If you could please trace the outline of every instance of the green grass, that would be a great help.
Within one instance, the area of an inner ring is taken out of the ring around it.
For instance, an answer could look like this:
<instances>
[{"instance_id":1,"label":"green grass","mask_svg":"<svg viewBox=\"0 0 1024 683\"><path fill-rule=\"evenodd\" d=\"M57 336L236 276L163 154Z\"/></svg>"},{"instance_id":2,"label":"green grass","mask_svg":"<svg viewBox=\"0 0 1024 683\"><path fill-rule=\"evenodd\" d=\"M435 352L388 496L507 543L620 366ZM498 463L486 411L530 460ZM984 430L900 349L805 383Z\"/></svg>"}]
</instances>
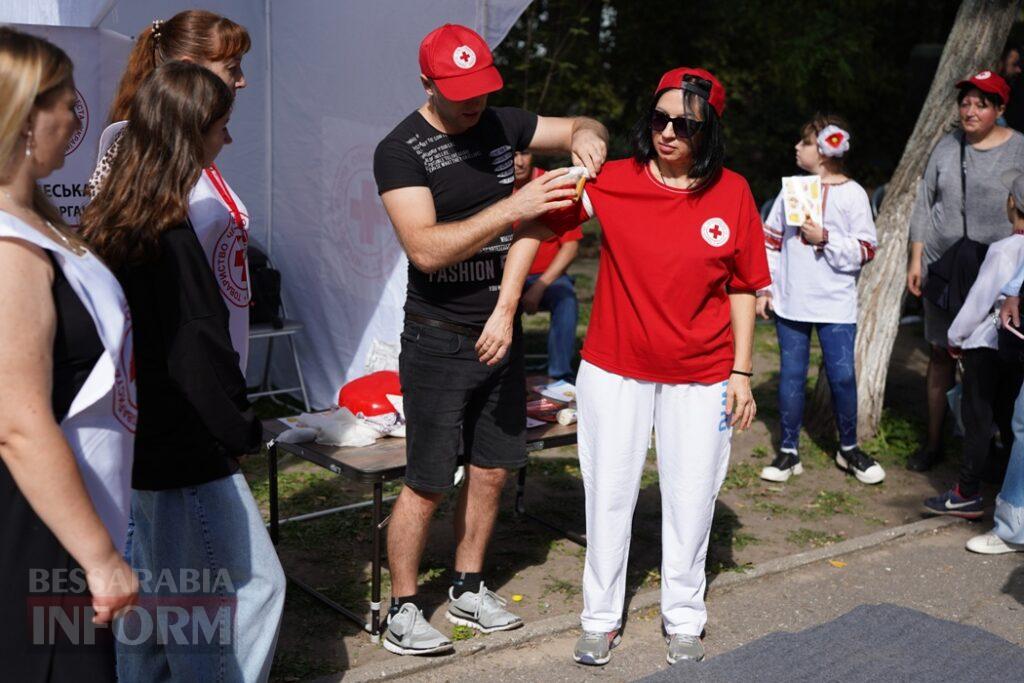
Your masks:
<instances>
[{"instance_id":1,"label":"green grass","mask_svg":"<svg viewBox=\"0 0 1024 683\"><path fill-rule=\"evenodd\" d=\"M914 453L922 442L925 430L923 425L903 417L896 416L886 409L882 416L877 434L874 438L862 444L862 449L867 453L883 464L905 465L910 455Z\"/></svg>"},{"instance_id":2,"label":"green grass","mask_svg":"<svg viewBox=\"0 0 1024 683\"><path fill-rule=\"evenodd\" d=\"M581 590L580 585L578 580L570 580L550 578L545 583L542 595L545 596L555 593L561 594L565 600L571 600L580 594Z\"/></svg>"},{"instance_id":3,"label":"green grass","mask_svg":"<svg viewBox=\"0 0 1024 683\"><path fill-rule=\"evenodd\" d=\"M730 466L722 486L723 491L746 488L751 486L759 481L760 468L750 463L737 463Z\"/></svg>"},{"instance_id":4,"label":"green grass","mask_svg":"<svg viewBox=\"0 0 1024 683\"><path fill-rule=\"evenodd\" d=\"M659 588L661 584L660 568L651 568L646 574L641 585L646 588Z\"/></svg>"},{"instance_id":5,"label":"green grass","mask_svg":"<svg viewBox=\"0 0 1024 683\"><path fill-rule=\"evenodd\" d=\"M477 633L475 629L461 625L455 625L452 630L451 641L462 641L471 639L476 637Z\"/></svg>"},{"instance_id":6,"label":"green grass","mask_svg":"<svg viewBox=\"0 0 1024 683\"><path fill-rule=\"evenodd\" d=\"M706 563L705 572L707 576L712 576L728 572L737 573L745 573L755 567L754 563L747 562L740 564L731 561L725 562L715 559Z\"/></svg>"},{"instance_id":7,"label":"green grass","mask_svg":"<svg viewBox=\"0 0 1024 683\"><path fill-rule=\"evenodd\" d=\"M834 534L823 531L814 530L806 528L800 528L790 532L787 536L788 541L800 547L807 547L818 548L830 545L843 540L843 534Z\"/></svg>"},{"instance_id":8,"label":"green grass","mask_svg":"<svg viewBox=\"0 0 1024 683\"><path fill-rule=\"evenodd\" d=\"M852 514L862 505L862 501L856 496L845 491L823 490L818 493L813 501L800 510L800 517L804 519L816 519L829 517L839 514Z\"/></svg>"},{"instance_id":9,"label":"green grass","mask_svg":"<svg viewBox=\"0 0 1024 683\"><path fill-rule=\"evenodd\" d=\"M792 509L780 503L769 500L762 499L754 502L753 507L758 510L769 513L773 515L781 515L793 513Z\"/></svg>"},{"instance_id":10,"label":"green grass","mask_svg":"<svg viewBox=\"0 0 1024 683\"><path fill-rule=\"evenodd\" d=\"M716 511L710 536L711 543L716 546L736 550L740 550L752 544L760 543L760 539L752 534L740 531L743 526L738 517L733 511L725 508L721 508Z\"/></svg>"},{"instance_id":11,"label":"green grass","mask_svg":"<svg viewBox=\"0 0 1024 683\"><path fill-rule=\"evenodd\" d=\"M760 459L768 458L769 452L768 447L760 445L753 448L751 454L753 458Z\"/></svg>"}]
</instances>

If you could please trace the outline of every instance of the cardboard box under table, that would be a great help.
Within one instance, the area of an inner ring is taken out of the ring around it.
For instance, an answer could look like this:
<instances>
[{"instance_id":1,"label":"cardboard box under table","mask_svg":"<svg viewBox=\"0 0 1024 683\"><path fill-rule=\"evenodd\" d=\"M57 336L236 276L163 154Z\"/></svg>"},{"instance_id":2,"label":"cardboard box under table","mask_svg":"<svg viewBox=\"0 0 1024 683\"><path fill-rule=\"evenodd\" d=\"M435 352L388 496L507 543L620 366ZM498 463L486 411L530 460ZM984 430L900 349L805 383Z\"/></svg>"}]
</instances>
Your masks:
<instances>
[{"instance_id":1,"label":"cardboard box under table","mask_svg":"<svg viewBox=\"0 0 1024 683\"><path fill-rule=\"evenodd\" d=\"M383 498L383 484L404 477L406 461L406 443L404 439L385 437L366 447L340 447L319 445L313 442L297 444L277 443L275 438L288 428L278 420L266 420L263 424L265 438L269 442L268 459L270 521L269 525L272 542L278 544L280 524L303 521L326 515L369 506L372 510L370 531L372 540L370 620L366 623L364 616L332 600L302 580L289 574L288 578L299 587L324 604L356 623L376 640L381 631L381 574L383 558L383 528L388 523L383 511L384 503L393 500ZM359 483L373 485L373 500L283 519L279 519L278 480L278 459L282 453L295 456ZM527 452L533 452L576 444L576 425L545 424L527 430ZM537 521L585 546L585 538L528 513L525 508L526 466L518 472L515 508L517 514Z\"/></svg>"}]
</instances>

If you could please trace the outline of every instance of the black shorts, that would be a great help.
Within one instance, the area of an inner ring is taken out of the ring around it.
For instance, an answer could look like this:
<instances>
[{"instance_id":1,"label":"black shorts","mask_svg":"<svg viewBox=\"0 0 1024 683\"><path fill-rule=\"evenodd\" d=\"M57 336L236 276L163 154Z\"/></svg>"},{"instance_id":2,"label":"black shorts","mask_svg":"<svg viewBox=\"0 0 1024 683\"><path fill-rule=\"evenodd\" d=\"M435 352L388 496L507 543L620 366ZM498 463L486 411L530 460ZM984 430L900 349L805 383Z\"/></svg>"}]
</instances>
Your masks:
<instances>
[{"instance_id":1,"label":"black shorts","mask_svg":"<svg viewBox=\"0 0 1024 683\"><path fill-rule=\"evenodd\" d=\"M520 324L516 324L511 348L499 364L490 367L479 361L475 349L476 338L424 325L407 320L404 327L399 365L405 412L407 465L405 483L414 489L426 492L443 492L453 488L454 474L460 461L481 467L517 469L526 465L526 397L523 338Z\"/></svg>"}]
</instances>

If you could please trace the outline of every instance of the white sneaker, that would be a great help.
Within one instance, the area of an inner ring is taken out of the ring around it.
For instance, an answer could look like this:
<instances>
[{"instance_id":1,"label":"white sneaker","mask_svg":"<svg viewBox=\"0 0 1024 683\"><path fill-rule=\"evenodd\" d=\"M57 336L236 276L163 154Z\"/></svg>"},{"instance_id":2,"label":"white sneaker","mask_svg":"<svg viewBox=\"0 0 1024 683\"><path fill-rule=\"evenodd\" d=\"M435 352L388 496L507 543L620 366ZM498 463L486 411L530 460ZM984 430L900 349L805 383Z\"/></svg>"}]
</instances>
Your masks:
<instances>
[{"instance_id":1,"label":"white sneaker","mask_svg":"<svg viewBox=\"0 0 1024 683\"><path fill-rule=\"evenodd\" d=\"M478 593L466 592L456 599L453 594L454 588L449 589L449 605L445 616L451 623L472 628L487 633L510 630L524 626L521 618L505 609L507 601L491 591L489 591L482 581Z\"/></svg>"},{"instance_id":2,"label":"white sneaker","mask_svg":"<svg viewBox=\"0 0 1024 683\"><path fill-rule=\"evenodd\" d=\"M777 455L772 464L763 468L760 474L761 479L774 482L785 482L793 475L802 475L803 469L798 454L786 451L780 451Z\"/></svg>"},{"instance_id":3,"label":"white sneaker","mask_svg":"<svg viewBox=\"0 0 1024 683\"><path fill-rule=\"evenodd\" d=\"M865 453L858 447L846 450L840 450L836 453L835 462L839 468L855 476L858 481L865 484L879 484L885 479L886 474L883 468L872 458Z\"/></svg>"},{"instance_id":4,"label":"white sneaker","mask_svg":"<svg viewBox=\"0 0 1024 683\"><path fill-rule=\"evenodd\" d=\"M448 651L453 649L452 642L429 624L422 612L413 603L404 603L396 614L389 616L388 626L383 635L383 647L393 653L403 655L422 655Z\"/></svg>"},{"instance_id":5,"label":"white sneaker","mask_svg":"<svg viewBox=\"0 0 1024 683\"><path fill-rule=\"evenodd\" d=\"M1024 545L1018 544L1008 543L1004 541L996 535L994 530L972 537L966 544L966 549L973 552L981 554L1001 554L1013 552L1020 552L1024 551Z\"/></svg>"}]
</instances>

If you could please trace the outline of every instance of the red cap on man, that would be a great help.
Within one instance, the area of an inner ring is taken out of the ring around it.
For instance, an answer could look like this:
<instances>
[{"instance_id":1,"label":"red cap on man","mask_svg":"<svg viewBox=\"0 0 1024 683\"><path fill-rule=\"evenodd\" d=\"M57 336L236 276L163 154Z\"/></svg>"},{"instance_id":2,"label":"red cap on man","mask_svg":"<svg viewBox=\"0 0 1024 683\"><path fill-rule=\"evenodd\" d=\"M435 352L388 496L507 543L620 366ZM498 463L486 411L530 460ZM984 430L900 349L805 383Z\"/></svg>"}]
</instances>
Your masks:
<instances>
[{"instance_id":1,"label":"red cap on man","mask_svg":"<svg viewBox=\"0 0 1024 683\"><path fill-rule=\"evenodd\" d=\"M700 93L715 110L719 118L723 114L725 106L725 89L714 75L702 68L680 67L667 72L662 76L654 93L671 88L681 88L683 77L689 75L708 81L711 85L710 91L706 94Z\"/></svg>"},{"instance_id":2,"label":"red cap on man","mask_svg":"<svg viewBox=\"0 0 1024 683\"><path fill-rule=\"evenodd\" d=\"M986 70L978 73L972 76L968 79L957 82L955 87L958 89L965 86L972 86L984 92L997 95L1001 98L1003 106L1008 104L1011 90L1010 87L1003 78L994 72Z\"/></svg>"},{"instance_id":3,"label":"red cap on man","mask_svg":"<svg viewBox=\"0 0 1024 683\"><path fill-rule=\"evenodd\" d=\"M419 59L421 72L435 83L443 96L449 100L458 101L466 100L500 90L504 85L500 74L493 64L493 57L485 41L474 31L462 25L445 24L427 35L420 44Z\"/></svg>"}]
</instances>

